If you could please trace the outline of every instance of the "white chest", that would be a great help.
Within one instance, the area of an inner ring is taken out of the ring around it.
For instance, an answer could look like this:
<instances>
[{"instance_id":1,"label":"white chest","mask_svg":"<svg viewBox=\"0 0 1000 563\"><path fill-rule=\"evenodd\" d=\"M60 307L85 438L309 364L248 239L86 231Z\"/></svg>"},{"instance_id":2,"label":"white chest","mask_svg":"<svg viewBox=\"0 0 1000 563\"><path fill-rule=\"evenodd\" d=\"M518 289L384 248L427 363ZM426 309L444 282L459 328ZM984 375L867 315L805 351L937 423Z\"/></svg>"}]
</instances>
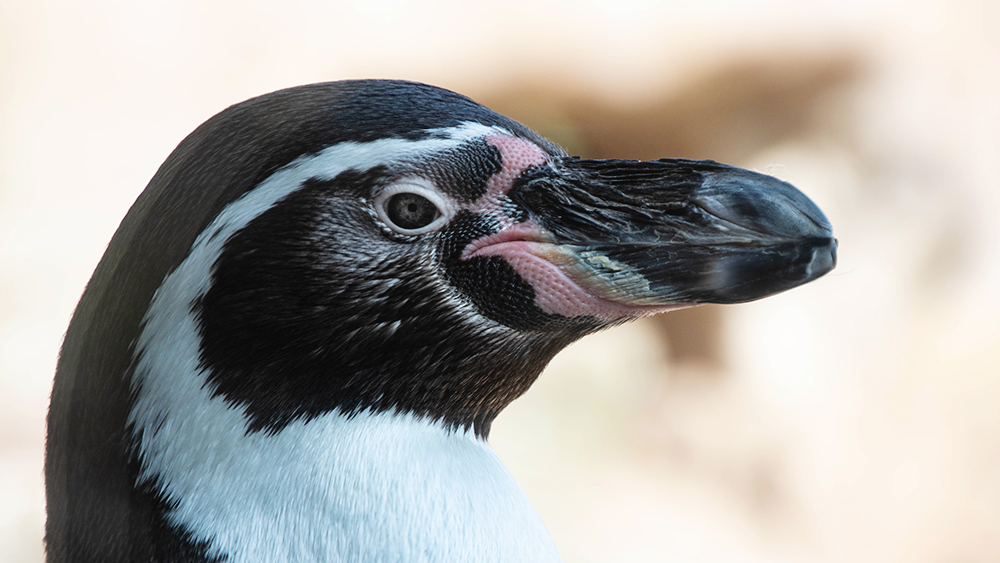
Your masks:
<instances>
[{"instance_id":1,"label":"white chest","mask_svg":"<svg viewBox=\"0 0 1000 563\"><path fill-rule=\"evenodd\" d=\"M447 432L437 425L406 415L364 414L349 418L335 413L304 424L296 422L274 436L244 435L241 427L216 427L198 439L197 428L204 420L171 421L173 439L194 439L183 451L177 442L143 445L149 473L158 474L165 492L179 504L168 516L175 523L184 525L198 539L209 540L214 554L226 554L232 562L324 561L477 562L559 561L558 553L537 513L489 446L468 434Z\"/></svg>"}]
</instances>

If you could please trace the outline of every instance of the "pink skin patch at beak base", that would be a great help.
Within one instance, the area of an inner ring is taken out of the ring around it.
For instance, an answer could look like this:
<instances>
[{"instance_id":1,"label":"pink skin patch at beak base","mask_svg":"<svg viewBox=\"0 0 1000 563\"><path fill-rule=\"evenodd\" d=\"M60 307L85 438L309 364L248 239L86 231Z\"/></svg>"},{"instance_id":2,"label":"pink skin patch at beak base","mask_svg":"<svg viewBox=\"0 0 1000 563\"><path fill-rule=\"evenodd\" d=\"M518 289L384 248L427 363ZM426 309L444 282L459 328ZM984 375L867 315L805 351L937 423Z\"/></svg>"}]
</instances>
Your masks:
<instances>
[{"instance_id":1,"label":"pink skin patch at beak base","mask_svg":"<svg viewBox=\"0 0 1000 563\"><path fill-rule=\"evenodd\" d=\"M541 166L550 162L551 157L539 147L530 141L507 135L495 134L486 137L485 142L498 149L501 155L501 170L489 178L486 187L486 193L471 204L463 207L467 210L477 214L485 214L495 219L501 227L509 226L514 222L501 208L501 202L512 187L515 180L530 166Z\"/></svg>"},{"instance_id":2,"label":"pink skin patch at beak base","mask_svg":"<svg viewBox=\"0 0 1000 563\"><path fill-rule=\"evenodd\" d=\"M472 241L462 253L461 259L466 260L482 256L500 256L534 289L536 304L543 312L567 317L588 316L610 321L629 319L686 307L691 305L627 305L604 299L577 283L566 271L584 268L570 252L551 242L551 236L532 220L517 224L500 208L500 202L512 187L514 181L530 166L539 166L550 162L550 157L536 145L526 140L504 135L487 136L486 142L497 148L501 153L502 167L487 183L487 193L465 208L475 213L491 215L502 229L497 233ZM596 285L608 285L602 280L595 280Z\"/></svg>"},{"instance_id":3,"label":"pink skin patch at beak base","mask_svg":"<svg viewBox=\"0 0 1000 563\"><path fill-rule=\"evenodd\" d=\"M536 305L546 314L556 314L567 317L588 316L610 321L629 319L687 307L691 305L630 305L618 303L601 298L575 281L563 269L578 269L583 266L572 267L577 259L558 245L543 241L548 238L536 224L529 222L515 224L498 233L473 241L462 254L461 259L465 260L480 256L500 256L534 289Z\"/></svg>"}]
</instances>

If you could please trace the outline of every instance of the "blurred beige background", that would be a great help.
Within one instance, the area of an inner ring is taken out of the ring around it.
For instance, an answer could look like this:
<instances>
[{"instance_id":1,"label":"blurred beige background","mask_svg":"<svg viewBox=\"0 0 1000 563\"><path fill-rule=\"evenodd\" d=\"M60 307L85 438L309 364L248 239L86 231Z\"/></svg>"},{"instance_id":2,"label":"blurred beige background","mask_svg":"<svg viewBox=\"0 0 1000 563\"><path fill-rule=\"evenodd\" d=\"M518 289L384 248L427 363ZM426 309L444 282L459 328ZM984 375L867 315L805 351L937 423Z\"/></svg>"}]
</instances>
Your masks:
<instances>
[{"instance_id":1,"label":"blurred beige background","mask_svg":"<svg viewBox=\"0 0 1000 563\"><path fill-rule=\"evenodd\" d=\"M710 158L771 173L798 185L826 211L841 242L839 269L811 285L758 303L678 312L590 337L560 354L535 387L496 422L492 441L545 519L567 562L848 562L967 563L1000 561L1000 115L1000 4L994 0L689 1L581 0L474 2L455 0L256 1L0 0L0 562L42 561L44 415L58 348L73 307L118 222L167 154L194 127L228 105L270 90L303 83L357 77L408 78L455 89L529 124L579 155L630 158L683 157Z\"/></svg>"}]
</instances>

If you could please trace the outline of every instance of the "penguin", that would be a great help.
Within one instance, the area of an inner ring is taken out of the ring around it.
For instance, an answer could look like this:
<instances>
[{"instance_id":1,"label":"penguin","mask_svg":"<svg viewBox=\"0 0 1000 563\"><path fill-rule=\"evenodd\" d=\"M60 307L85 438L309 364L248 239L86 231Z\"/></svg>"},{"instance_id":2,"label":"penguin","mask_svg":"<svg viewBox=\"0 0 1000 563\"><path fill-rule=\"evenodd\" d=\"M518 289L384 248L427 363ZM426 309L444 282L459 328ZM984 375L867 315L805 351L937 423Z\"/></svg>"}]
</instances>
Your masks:
<instances>
[{"instance_id":1,"label":"penguin","mask_svg":"<svg viewBox=\"0 0 1000 563\"><path fill-rule=\"evenodd\" d=\"M51 395L45 463L47 509L46 550L49 563L506 562L561 560L543 522L487 442L493 419L527 389L554 355L576 339L636 318L702 303L741 303L765 297L816 279L835 267L837 242L823 212L795 187L772 177L707 160L590 160L571 156L525 126L452 91L407 81L359 80L308 85L281 90L231 106L197 128L170 154L125 216L82 295L64 338Z\"/></svg>"}]
</instances>

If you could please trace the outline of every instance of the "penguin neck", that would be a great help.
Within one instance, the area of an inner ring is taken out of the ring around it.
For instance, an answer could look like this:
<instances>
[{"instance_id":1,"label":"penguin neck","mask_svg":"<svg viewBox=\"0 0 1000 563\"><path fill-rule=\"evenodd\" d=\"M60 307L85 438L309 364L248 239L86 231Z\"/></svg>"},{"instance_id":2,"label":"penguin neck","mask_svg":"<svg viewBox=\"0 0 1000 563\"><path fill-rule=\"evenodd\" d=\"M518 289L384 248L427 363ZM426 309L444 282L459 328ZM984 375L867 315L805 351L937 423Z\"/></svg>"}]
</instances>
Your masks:
<instances>
[{"instance_id":1,"label":"penguin neck","mask_svg":"<svg viewBox=\"0 0 1000 563\"><path fill-rule=\"evenodd\" d=\"M364 411L350 416L335 411L308 421L295 421L276 433L248 432L240 410L202 387L202 397L188 401L184 410L161 413L152 427L136 419L143 481L154 483L171 505L164 519L208 547L207 555L235 562L392 560L409 561L558 561L558 556L545 527L521 490L487 443L468 430L450 430L440 423L408 414Z\"/></svg>"}]
</instances>

